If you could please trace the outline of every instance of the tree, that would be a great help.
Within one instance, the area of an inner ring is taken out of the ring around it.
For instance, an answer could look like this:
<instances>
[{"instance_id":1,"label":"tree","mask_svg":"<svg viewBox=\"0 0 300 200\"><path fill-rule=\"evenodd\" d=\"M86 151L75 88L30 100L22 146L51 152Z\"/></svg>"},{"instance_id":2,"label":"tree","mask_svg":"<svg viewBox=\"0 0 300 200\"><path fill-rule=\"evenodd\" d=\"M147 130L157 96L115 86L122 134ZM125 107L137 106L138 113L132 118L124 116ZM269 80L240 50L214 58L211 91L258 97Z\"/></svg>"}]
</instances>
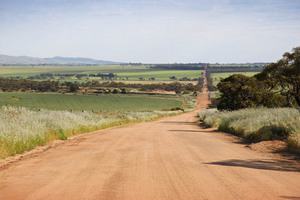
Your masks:
<instances>
[{"instance_id":1,"label":"tree","mask_svg":"<svg viewBox=\"0 0 300 200\"><path fill-rule=\"evenodd\" d=\"M300 108L300 47L297 47L292 50L292 53L286 52L283 56L283 58L276 63L273 63L267 66L260 74L256 75L256 77L258 80L266 82L269 86L271 90L275 90L285 96L290 105L296 104Z\"/></svg>"},{"instance_id":2,"label":"tree","mask_svg":"<svg viewBox=\"0 0 300 200\"><path fill-rule=\"evenodd\" d=\"M120 92L116 89L114 89L112 93L115 94L119 93Z\"/></svg>"},{"instance_id":3,"label":"tree","mask_svg":"<svg viewBox=\"0 0 300 200\"><path fill-rule=\"evenodd\" d=\"M69 91L72 92L76 92L79 88L78 84L74 83L71 83L69 86Z\"/></svg>"},{"instance_id":4,"label":"tree","mask_svg":"<svg viewBox=\"0 0 300 200\"><path fill-rule=\"evenodd\" d=\"M121 94L126 94L127 93L125 88L122 88L121 90Z\"/></svg>"},{"instance_id":5,"label":"tree","mask_svg":"<svg viewBox=\"0 0 300 200\"><path fill-rule=\"evenodd\" d=\"M285 101L281 95L270 92L269 88L270 87L263 82L259 81L254 77L250 77L240 74L236 74L226 78L219 83L218 86L219 91L222 93L217 108L220 110L236 110L251 107L257 107L261 106L270 107L280 107L284 105Z\"/></svg>"},{"instance_id":6,"label":"tree","mask_svg":"<svg viewBox=\"0 0 300 200\"><path fill-rule=\"evenodd\" d=\"M172 77L168 77L173 81L177 80L178 79L174 76L170 76Z\"/></svg>"}]
</instances>

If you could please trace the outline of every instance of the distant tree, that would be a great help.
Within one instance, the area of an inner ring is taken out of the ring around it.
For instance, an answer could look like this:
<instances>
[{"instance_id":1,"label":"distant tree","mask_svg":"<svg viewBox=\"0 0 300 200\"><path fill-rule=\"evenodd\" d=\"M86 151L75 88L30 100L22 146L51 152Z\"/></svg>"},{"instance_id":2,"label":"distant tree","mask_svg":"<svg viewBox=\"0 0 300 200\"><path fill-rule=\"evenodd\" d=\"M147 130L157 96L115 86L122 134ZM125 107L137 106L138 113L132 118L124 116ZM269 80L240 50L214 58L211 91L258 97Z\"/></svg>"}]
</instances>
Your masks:
<instances>
[{"instance_id":1,"label":"distant tree","mask_svg":"<svg viewBox=\"0 0 300 200\"><path fill-rule=\"evenodd\" d=\"M74 83L71 83L69 86L69 91L72 92L76 92L79 88L78 84Z\"/></svg>"},{"instance_id":2,"label":"distant tree","mask_svg":"<svg viewBox=\"0 0 300 200\"><path fill-rule=\"evenodd\" d=\"M208 69L206 73L207 87L209 91L217 91L218 89L217 88L213 83L213 79L211 78L211 74L209 70Z\"/></svg>"},{"instance_id":3,"label":"distant tree","mask_svg":"<svg viewBox=\"0 0 300 200\"><path fill-rule=\"evenodd\" d=\"M115 94L119 93L120 92L116 89L114 89L112 93Z\"/></svg>"},{"instance_id":4,"label":"distant tree","mask_svg":"<svg viewBox=\"0 0 300 200\"><path fill-rule=\"evenodd\" d=\"M177 80L178 79L174 76L170 76L172 77L168 77L173 81Z\"/></svg>"},{"instance_id":5,"label":"distant tree","mask_svg":"<svg viewBox=\"0 0 300 200\"><path fill-rule=\"evenodd\" d=\"M178 80L180 81L191 81L191 79L187 77L183 77Z\"/></svg>"},{"instance_id":6,"label":"distant tree","mask_svg":"<svg viewBox=\"0 0 300 200\"><path fill-rule=\"evenodd\" d=\"M127 93L125 88L122 88L121 90L121 94L126 94Z\"/></svg>"},{"instance_id":7,"label":"distant tree","mask_svg":"<svg viewBox=\"0 0 300 200\"><path fill-rule=\"evenodd\" d=\"M176 90L175 93L178 95L182 93L180 90Z\"/></svg>"}]
</instances>

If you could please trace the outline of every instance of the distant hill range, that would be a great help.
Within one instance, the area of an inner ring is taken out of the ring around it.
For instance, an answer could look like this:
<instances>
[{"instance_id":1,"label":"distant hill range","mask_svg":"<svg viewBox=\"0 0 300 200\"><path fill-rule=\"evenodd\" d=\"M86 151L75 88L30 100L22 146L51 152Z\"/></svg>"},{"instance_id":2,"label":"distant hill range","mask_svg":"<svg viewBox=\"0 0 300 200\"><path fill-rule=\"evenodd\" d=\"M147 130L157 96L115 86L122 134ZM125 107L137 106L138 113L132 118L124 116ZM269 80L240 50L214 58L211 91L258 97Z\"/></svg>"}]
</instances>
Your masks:
<instances>
[{"instance_id":1,"label":"distant hill range","mask_svg":"<svg viewBox=\"0 0 300 200\"><path fill-rule=\"evenodd\" d=\"M0 53L0 65L100 65L119 64L123 64L125 63L108 61L101 60L97 60L89 58L75 57L62 57L44 58L33 57L25 56L15 56L1 55Z\"/></svg>"}]
</instances>

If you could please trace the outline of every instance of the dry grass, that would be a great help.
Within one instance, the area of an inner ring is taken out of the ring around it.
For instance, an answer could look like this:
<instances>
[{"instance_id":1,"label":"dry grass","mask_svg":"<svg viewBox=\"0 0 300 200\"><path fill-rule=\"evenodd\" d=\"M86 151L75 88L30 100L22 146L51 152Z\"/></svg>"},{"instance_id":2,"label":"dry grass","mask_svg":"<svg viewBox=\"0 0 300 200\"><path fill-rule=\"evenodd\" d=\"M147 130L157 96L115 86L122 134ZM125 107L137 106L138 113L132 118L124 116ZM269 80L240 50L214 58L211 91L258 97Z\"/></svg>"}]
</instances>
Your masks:
<instances>
[{"instance_id":1,"label":"dry grass","mask_svg":"<svg viewBox=\"0 0 300 200\"><path fill-rule=\"evenodd\" d=\"M292 150L300 153L300 113L297 109L289 108L276 108L274 109L262 108L250 109L246 109L230 112L219 112L213 109L209 110L200 111L199 114L200 119L207 125L212 127L216 127L220 130L233 133L255 141L264 140L270 140L276 138L287 139L288 147Z\"/></svg>"},{"instance_id":2,"label":"dry grass","mask_svg":"<svg viewBox=\"0 0 300 200\"><path fill-rule=\"evenodd\" d=\"M104 113L80 112L56 111L45 110L37 111L33 111L25 108L5 107L0 108L0 158L3 158L30 150L40 145L44 145L48 142L57 139L67 139L69 136L77 134L105 128L128 123L140 121L150 121L165 116L174 115L179 113L182 111L172 111L130 112L109 112Z\"/></svg>"}]
</instances>

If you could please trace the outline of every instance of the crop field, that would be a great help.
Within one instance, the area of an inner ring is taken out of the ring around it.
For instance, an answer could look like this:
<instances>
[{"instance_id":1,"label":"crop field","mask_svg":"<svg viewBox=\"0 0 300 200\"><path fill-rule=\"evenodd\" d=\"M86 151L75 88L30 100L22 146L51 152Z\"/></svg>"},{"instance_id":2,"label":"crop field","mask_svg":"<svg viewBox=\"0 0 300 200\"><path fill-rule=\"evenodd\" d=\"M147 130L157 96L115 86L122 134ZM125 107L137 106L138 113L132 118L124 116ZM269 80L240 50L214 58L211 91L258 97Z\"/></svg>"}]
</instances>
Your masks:
<instances>
[{"instance_id":1,"label":"crop field","mask_svg":"<svg viewBox=\"0 0 300 200\"><path fill-rule=\"evenodd\" d=\"M29 78L27 77L45 73L60 74L84 74L101 73L105 74L112 73L117 74L118 77L117 80L141 81L141 80L148 80L153 77L155 81L170 81L170 76L174 76L179 79L180 78L187 77L191 79L201 77L201 70L197 71L193 70L163 70L151 69L144 65L137 66L133 65L101 65L97 66L1 66L0 71L0 77L14 77ZM78 81L80 82L90 80L103 80L98 77L93 77L78 79L74 76L72 77L65 77L64 81ZM55 79L59 80L59 77L55 77Z\"/></svg>"},{"instance_id":2,"label":"crop field","mask_svg":"<svg viewBox=\"0 0 300 200\"><path fill-rule=\"evenodd\" d=\"M130 70L146 69L147 66L137 66L109 65L98 65L96 66L1 66L0 69L0 76L3 77L10 77L23 76L23 78L27 78L29 76L35 75L43 73L76 73L74 74L83 73L91 73L95 72L100 73L98 72L105 73L109 73L122 72Z\"/></svg>"},{"instance_id":3,"label":"crop field","mask_svg":"<svg viewBox=\"0 0 300 200\"><path fill-rule=\"evenodd\" d=\"M114 82L123 82L127 84L163 84L161 83L169 84L175 82L170 80L168 81L163 81L157 80L153 81L149 80L142 81L138 80L140 81L134 80L135 81L127 80L129 81L119 80L114 80ZM195 85L199 82L197 81L180 81L181 84L187 84L191 83Z\"/></svg>"},{"instance_id":4,"label":"crop field","mask_svg":"<svg viewBox=\"0 0 300 200\"><path fill-rule=\"evenodd\" d=\"M168 109L176 107L182 107L182 101L168 98L152 97L139 96L121 95L79 95L57 94L49 94L27 93L0 93L0 106L5 106L24 107L35 110L41 109L54 110L83 111L81 110L92 111L150 111L157 110Z\"/></svg>"},{"instance_id":5,"label":"crop field","mask_svg":"<svg viewBox=\"0 0 300 200\"><path fill-rule=\"evenodd\" d=\"M228 77L234 74L242 74L246 76L253 76L259 72L231 72L229 73L211 73L211 77L213 80L213 84L216 85L220 82L220 80Z\"/></svg>"},{"instance_id":6,"label":"crop field","mask_svg":"<svg viewBox=\"0 0 300 200\"><path fill-rule=\"evenodd\" d=\"M155 78L155 80L162 81L166 81L170 80L169 76L174 76L178 79L180 78L187 77L192 79L201 77L201 70L165 70L161 71L155 70L156 71L152 70L148 70L129 72L118 73L117 72L118 76L124 77L128 77L131 80L139 80L140 77L142 77L146 80L149 80L149 78Z\"/></svg>"}]
</instances>

